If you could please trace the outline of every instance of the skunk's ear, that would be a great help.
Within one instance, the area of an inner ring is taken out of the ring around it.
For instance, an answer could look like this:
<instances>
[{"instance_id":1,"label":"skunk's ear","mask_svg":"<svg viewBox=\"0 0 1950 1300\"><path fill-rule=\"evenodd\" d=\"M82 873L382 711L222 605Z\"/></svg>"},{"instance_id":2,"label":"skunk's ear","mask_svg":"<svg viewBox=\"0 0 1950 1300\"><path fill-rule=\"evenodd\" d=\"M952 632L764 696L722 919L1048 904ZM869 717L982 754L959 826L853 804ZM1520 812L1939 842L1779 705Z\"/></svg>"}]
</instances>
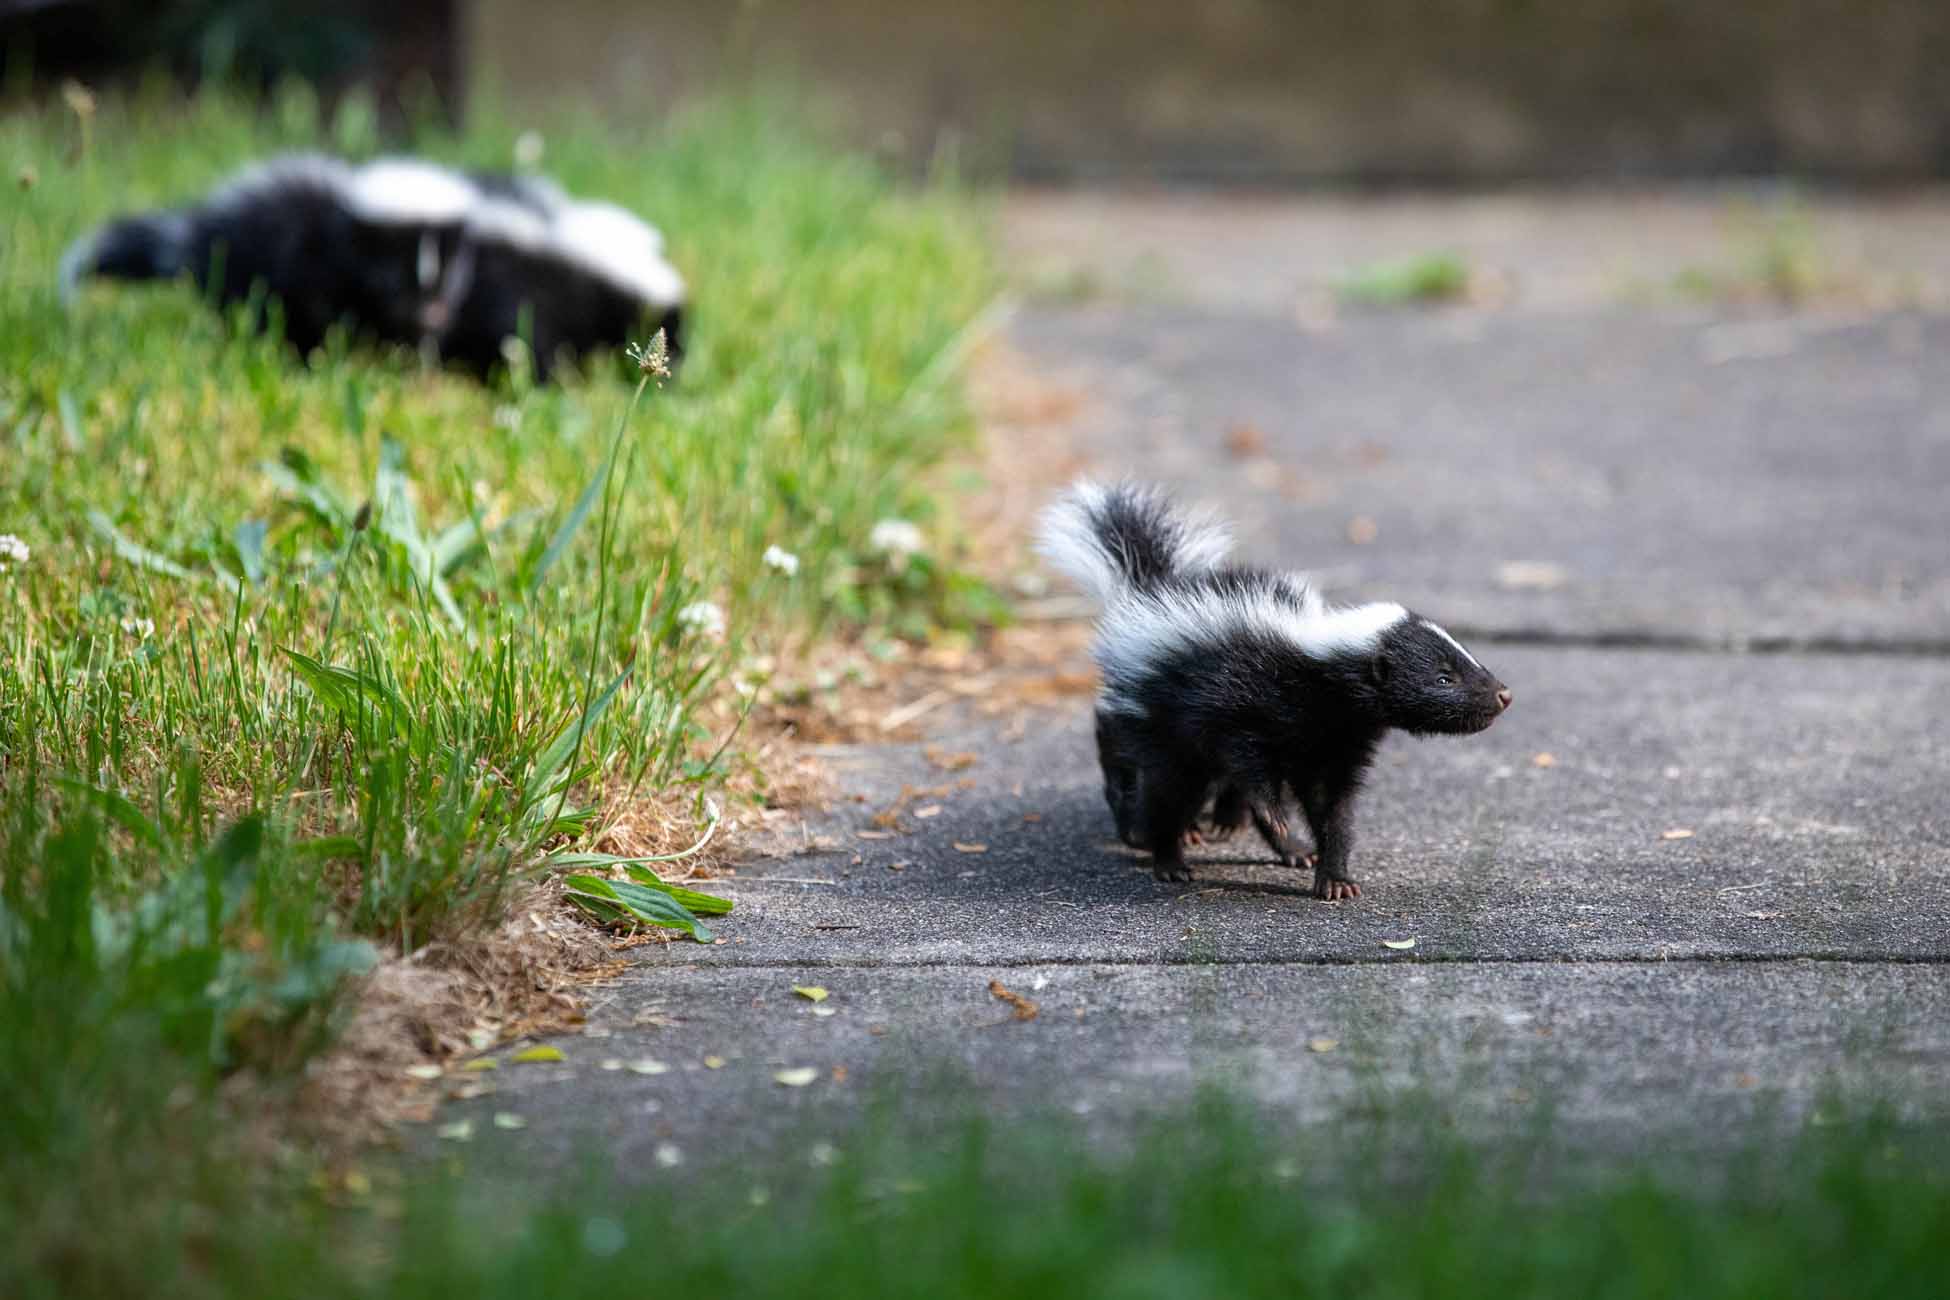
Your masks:
<instances>
[{"instance_id":1,"label":"skunk's ear","mask_svg":"<svg viewBox=\"0 0 1950 1300\"><path fill-rule=\"evenodd\" d=\"M1370 659L1369 674L1372 682L1378 686L1385 686L1393 674L1394 666L1386 650L1377 650Z\"/></svg>"}]
</instances>

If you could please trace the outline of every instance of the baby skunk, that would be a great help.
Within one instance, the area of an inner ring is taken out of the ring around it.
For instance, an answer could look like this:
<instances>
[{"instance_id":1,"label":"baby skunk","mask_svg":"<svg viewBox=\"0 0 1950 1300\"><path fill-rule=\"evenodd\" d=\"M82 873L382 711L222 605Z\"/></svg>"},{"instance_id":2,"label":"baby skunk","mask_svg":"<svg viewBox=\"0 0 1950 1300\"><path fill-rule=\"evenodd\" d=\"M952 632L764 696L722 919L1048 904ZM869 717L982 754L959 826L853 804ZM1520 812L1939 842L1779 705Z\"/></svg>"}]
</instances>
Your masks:
<instances>
[{"instance_id":1,"label":"baby skunk","mask_svg":"<svg viewBox=\"0 0 1950 1300\"><path fill-rule=\"evenodd\" d=\"M267 324L266 299L278 301L284 337L305 355L339 322L372 341L409 344L485 375L502 359L504 339L523 335L531 341L537 376L545 378L558 352L620 346L641 329L663 328L675 355L686 286L665 259L659 234L620 207L574 200L541 178L461 173L422 160L393 158L356 165L320 155L288 155L246 168L194 206L121 217L82 238L65 254L59 275L65 300L87 276L135 280L189 276L216 304L250 304L253 327Z\"/></svg>"},{"instance_id":2,"label":"baby skunk","mask_svg":"<svg viewBox=\"0 0 1950 1300\"><path fill-rule=\"evenodd\" d=\"M1224 564L1231 540L1222 526L1180 515L1155 489L1081 482L1044 514L1041 553L1103 603L1094 651L1103 679L1095 720L1107 799L1124 841L1149 850L1158 879L1190 879L1182 853L1208 797L1214 799L1214 832L1227 835L1249 818L1283 865L1301 866L1307 855L1288 835L1286 799L1296 799L1313 835L1316 898L1341 900L1361 893L1348 871L1354 799L1383 737L1394 728L1417 734L1470 734L1487 728L1511 703L1511 692L1441 627L1389 602L1334 608L1297 575Z\"/></svg>"}]
</instances>

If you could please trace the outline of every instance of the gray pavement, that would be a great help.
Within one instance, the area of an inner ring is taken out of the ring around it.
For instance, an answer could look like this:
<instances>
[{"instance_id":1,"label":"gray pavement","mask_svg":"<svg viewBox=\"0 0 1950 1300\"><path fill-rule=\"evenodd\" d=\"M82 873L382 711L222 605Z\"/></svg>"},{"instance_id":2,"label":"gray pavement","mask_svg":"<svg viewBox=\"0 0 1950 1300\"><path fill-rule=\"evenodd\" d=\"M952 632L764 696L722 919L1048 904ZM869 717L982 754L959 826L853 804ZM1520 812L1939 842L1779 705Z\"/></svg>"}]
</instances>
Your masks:
<instances>
[{"instance_id":1,"label":"gray pavement","mask_svg":"<svg viewBox=\"0 0 1950 1300\"><path fill-rule=\"evenodd\" d=\"M828 765L841 789L866 796L819 826L843 848L750 865L720 887L741 909L718 948L675 947L645 960L708 965L1114 962L1345 962L1390 959L1381 939L1414 935L1422 960L1658 960L1757 956L1932 960L1950 957L1950 734L1943 724L1950 661L1913 657L1773 656L1498 647L1481 654L1517 692L1517 706L1489 731L1467 739L1390 739L1364 798L1354 869L1370 891L1353 906L1320 905L1306 891L1312 874L1275 866L1252 835L1193 851L1191 885L1155 882L1143 855L1116 845L1101 790L1085 698L1044 712L1011 742L982 727L944 731L940 744L981 754L970 788L913 801L942 809L889 840L868 819L894 804L903 786L939 788L944 776L907 749L829 749Z\"/></svg>"},{"instance_id":2,"label":"gray pavement","mask_svg":"<svg viewBox=\"0 0 1950 1300\"><path fill-rule=\"evenodd\" d=\"M1030 357L1060 358L1064 376L1093 397L1088 446L1105 472L1139 472L1235 515L1253 558L1303 568L1348 594L1386 592L1452 625L1481 632L1560 639L1950 649L1950 318L1911 313L1742 317L1670 308L1549 315L1474 311L1354 315L1323 334L1257 318L1171 307L1029 312L1016 335ZM1349 540L1355 519L1371 525L1371 541ZM1242 428L1257 449L1235 455Z\"/></svg>"},{"instance_id":3,"label":"gray pavement","mask_svg":"<svg viewBox=\"0 0 1950 1300\"><path fill-rule=\"evenodd\" d=\"M1387 312L1303 327L1246 301L1034 306L1010 327L1017 348L1091 397L1069 434L1099 469L1161 480L1236 517L1247 555L1307 568L1339 594L1399 598L1478 637L1477 652L1515 689L1516 707L1486 734L1461 740L1390 740L1364 802L1354 869L1369 891L1355 903L1320 904L1246 838L1194 852L1191 884L1163 885L1110 837L1082 695L1020 711L1010 726L970 711L946 717L931 740L979 759L947 778L913 744L828 749L838 800L717 886L739 903L715 946L651 946L595 997L588 1036L561 1042L568 1061L467 1077L492 1089L442 1116L479 1119L474 1158L523 1170L568 1170L588 1151L643 1179L726 1158L753 1176L856 1134L863 1115L888 1099L908 1118L1067 1112L1112 1144L1140 1114L1218 1081L1294 1125L1331 1123L1384 1097L1423 1097L1473 1135L1522 1134L1542 1111L1573 1145L1611 1153L1712 1150L1761 1125L1803 1122L1834 1093L1937 1114L1950 1094L1950 426L1950 322L1922 312L1751 314L1593 304L1536 311ZM868 821L911 787L948 787L905 804L893 836ZM1041 1005L1035 1020L1013 1020L990 980ZM791 991L811 982L832 993L817 1007ZM518 1132L490 1126L497 1110L524 1116Z\"/></svg>"},{"instance_id":4,"label":"gray pavement","mask_svg":"<svg viewBox=\"0 0 1950 1300\"><path fill-rule=\"evenodd\" d=\"M862 1114L882 1107L905 1133L951 1130L973 1110L1007 1118L1065 1117L1112 1149L1163 1104L1183 1103L1202 1085L1223 1088L1292 1126L1336 1125L1379 1117L1435 1118L1471 1138L1555 1136L1572 1152L1705 1154L1743 1147L1761 1125L1807 1122L1840 1096L1887 1103L1916 1119L1941 1118L1943 1072L1950 1068L1950 984L1937 966L1869 963L1429 963L1170 965L1142 962L1035 965L672 967L622 981L598 998L588 1036L562 1041L566 1062L496 1070L493 1096L449 1106L442 1119L475 1118L469 1157L492 1169L573 1171L590 1159L638 1179L689 1177L693 1168L727 1168L758 1184L862 1138ZM988 992L991 979L1038 1004L1037 1018L1021 1022ZM791 991L809 981L830 991L817 1007ZM781 1071L810 1069L812 1082L793 1088L776 1082ZM494 1128L494 1113L527 1121L518 1132Z\"/></svg>"}]
</instances>

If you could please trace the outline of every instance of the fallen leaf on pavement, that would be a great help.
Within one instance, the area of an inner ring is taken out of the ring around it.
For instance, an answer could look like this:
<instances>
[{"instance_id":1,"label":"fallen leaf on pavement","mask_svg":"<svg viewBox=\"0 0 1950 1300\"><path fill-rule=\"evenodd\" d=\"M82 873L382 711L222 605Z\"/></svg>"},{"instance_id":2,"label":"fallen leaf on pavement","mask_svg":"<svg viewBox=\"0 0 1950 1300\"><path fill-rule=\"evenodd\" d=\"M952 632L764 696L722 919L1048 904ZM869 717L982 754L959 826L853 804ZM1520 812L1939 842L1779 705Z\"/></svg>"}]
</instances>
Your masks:
<instances>
[{"instance_id":1,"label":"fallen leaf on pavement","mask_svg":"<svg viewBox=\"0 0 1950 1300\"><path fill-rule=\"evenodd\" d=\"M509 1112L500 1112L495 1114L493 1121L495 1128L506 1130L519 1130L527 1127L527 1121L520 1115Z\"/></svg>"},{"instance_id":2,"label":"fallen leaf on pavement","mask_svg":"<svg viewBox=\"0 0 1950 1300\"><path fill-rule=\"evenodd\" d=\"M1694 838L1695 832L1690 828L1672 828L1662 832L1661 839L1667 841L1673 841Z\"/></svg>"},{"instance_id":3,"label":"fallen leaf on pavement","mask_svg":"<svg viewBox=\"0 0 1950 1300\"><path fill-rule=\"evenodd\" d=\"M1034 1001L1004 987L999 980L991 980L987 988L993 997L1010 1005L1016 1020L1025 1021L1035 1019L1039 1012L1039 1005Z\"/></svg>"},{"instance_id":4,"label":"fallen leaf on pavement","mask_svg":"<svg viewBox=\"0 0 1950 1300\"><path fill-rule=\"evenodd\" d=\"M824 1001L830 994L824 987L816 986L793 986L793 992L803 998L816 1003Z\"/></svg>"},{"instance_id":5,"label":"fallen leaf on pavement","mask_svg":"<svg viewBox=\"0 0 1950 1300\"><path fill-rule=\"evenodd\" d=\"M1412 937L1404 939L1385 939L1381 941L1383 947L1394 950L1410 950L1416 947L1416 939Z\"/></svg>"},{"instance_id":6,"label":"fallen leaf on pavement","mask_svg":"<svg viewBox=\"0 0 1950 1300\"><path fill-rule=\"evenodd\" d=\"M1531 761L1536 768L1549 768L1554 766L1556 762L1554 755L1548 752L1538 752Z\"/></svg>"},{"instance_id":7,"label":"fallen leaf on pavement","mask_svg":"<svg viewBox=\"0 0 1950 1300\"><path fill-rule=\"evenodd\" d=\"M441 1078L444 1072L441 1066L434 1064L416 1064L408 1067L405 1072L411 1078L422 1080L429 1080Z\"/></svg>"},{"instance_id":8,"label":"fallen leaf on pavement","mask_svg":"<svg viewBox=\"0 0 1950 1300\"><path fill-rule=\"evenodd\" d=\"M1310 1051L1317 1053L1328 1053L1334 1051L1339 1045L1339 1040L1328 1037L1316 1037L1309 1040L1308 1045Z\"/></svg>"},{"instance_id":9,"label":"fallen leaf on pavement","mask_svg":"<svg viewBox=\"0 0 1950 1300\"><path fill-rule=\"evenodd\" d=\"M702 1063L705 1068L713 1070L722 1068L725 1064L724 1058L713 1055L708 1055L703 1058Z\"/></svg>"},{"instance_id":10,"label":"fallen leaf on pavement","mask_svg":"<svg viewBox=\"0 0 1950 1300\"><path fill-rule=\"evenodd\" d=\"M463 1119L440 1127L437 1131L437 1137L444 1140L465 1142L471 1140L474 1126L472 1120Z\"/></svg>"},{"instance_id":11,"label":"fallen leaf on pavement","mask_svg":"<svg viewBox=\"0 0 1950 1300\"><path fill-rule=\"evenodd\" d=\"M549 1045L537 1045L517 1053L508 1059L517 1064L559 1062L566 1060L559 1048Z\"/></svg>"},{"instance_id":12,"label":"fallen leaf on pavement","mask_svg":"<svg viewBox=\"0 0 1950 1300\"><path fill-rule=\"evenodd\" d=\"M818 1069L811 1067L796 1067L777 1071L773 1076L776 1082L784 1086L797 1088L808 1086L818 1078Z\"/></svg>"},{"instance_id":13,"label":"fallen leaf on pavement","mask_svg":"<svg viewBox=\"0 0 1950 1300\"><path fill-rule=\"evenodd\" d=\"M1224 436L1224 443L1227 450L1232 456L1243 458L1257 456L1264 451L1266 444L1266 435L1260 427L1248 422L1238 422L1229 427Z\"/></svg>"},{"instance_id":14,"label":"fallen leaf on pavement","mask_svg":"<svg viewBox=\"0 0 1950 1300\"><path fill-rule=\"evenodd\" d=\"M981 854L988 852L988 846L983 843L974 843L954 842L953 846L956 851L966 854Z\"/></svg>"},{"instance_id":15,"label":"fallen leaf on pavement","mask_svg":"<svg viewBox=\"0 0 1950 1300\"><path fill-rule=\"evenodd\" d=\"M1500 565L1495 574L1499 585L1508 590L1550 591L1563 587L1570 581L1571 574L1563 566L1548 562L1512 561Z\"/></svg>"},{"instance_id":16,"label":"fallen leaf on pavement","mask_svg":"<svg viewBox=\"0 0 1950 1300\"><path fill-rule=\"evenodd\" d=\"M630 1072L641 1075L660 1075L668 1072L670 1066L660 1061L646 1058L628 1063L627 1068Z\"/></svg>"}]
</instances>

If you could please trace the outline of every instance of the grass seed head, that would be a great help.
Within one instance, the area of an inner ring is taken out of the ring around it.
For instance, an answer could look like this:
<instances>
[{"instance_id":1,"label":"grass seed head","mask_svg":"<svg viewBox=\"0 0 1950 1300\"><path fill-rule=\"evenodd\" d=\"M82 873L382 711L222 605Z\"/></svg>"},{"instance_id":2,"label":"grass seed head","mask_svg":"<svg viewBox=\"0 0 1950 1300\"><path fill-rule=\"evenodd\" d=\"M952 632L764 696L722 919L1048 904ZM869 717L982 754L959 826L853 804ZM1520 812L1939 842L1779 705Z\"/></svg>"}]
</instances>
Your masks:
<instances>
[{"instance_id":1,"label":"grass seed head","mask_svg":"<svg viewBox=\"0 0 1950 1300\"><path fill-rule=\"evenodd\" d=\"M640 373L653 379L660 385L670 377L669 354L665 331L660 328L645 346L630 345L626 353L637 365Z\"/></svg>"}]
</instances>

